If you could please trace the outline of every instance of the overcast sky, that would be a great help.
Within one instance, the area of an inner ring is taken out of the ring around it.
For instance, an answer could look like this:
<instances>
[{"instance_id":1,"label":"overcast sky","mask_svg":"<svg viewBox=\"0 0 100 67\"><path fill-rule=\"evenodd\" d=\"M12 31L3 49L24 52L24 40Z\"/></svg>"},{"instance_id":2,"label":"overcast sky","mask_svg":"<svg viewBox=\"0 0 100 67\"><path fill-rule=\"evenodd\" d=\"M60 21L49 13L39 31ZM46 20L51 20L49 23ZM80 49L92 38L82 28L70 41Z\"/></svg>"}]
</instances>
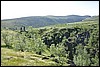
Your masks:
<instances>
[{"instance_id":1,"label":"overcast sky","mask_svg":"<svg viewBox=\"0 0 100 67\"><path fill-rule=\"evenodd\" d=\"M74 15L83 15L81 16L86 15L91 15L91 16L95 15L99 15L99 1L1 1L1 19L7 19L16 18L30 16L41 16L52 15L59 16Z\"/></svg>"}]
</instances>

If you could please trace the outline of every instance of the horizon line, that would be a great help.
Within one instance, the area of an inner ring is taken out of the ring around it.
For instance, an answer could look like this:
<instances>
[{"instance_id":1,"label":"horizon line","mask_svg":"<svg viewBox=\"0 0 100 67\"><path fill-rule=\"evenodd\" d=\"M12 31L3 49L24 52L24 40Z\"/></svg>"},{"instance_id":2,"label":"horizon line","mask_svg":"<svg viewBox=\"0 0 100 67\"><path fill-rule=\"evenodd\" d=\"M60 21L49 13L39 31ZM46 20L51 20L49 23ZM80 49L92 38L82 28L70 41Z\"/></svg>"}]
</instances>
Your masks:
<instances>
[{"instance_id":1,"label":"horizon line","mask_svg":"<svg viewBox=\"0 0 100 67\"><path fill-rule=\"evenodd\" d=\"M69 15L41 15L42 16L40 17L45 16L68 16L72 15L83 16L92 16L90 17L95 16L100 16L98 15L79 15L75 14L71 14ZM5 20L16 19L28 17L34 17L35 15L34 16L25 16L12 18L4 19L1 18L1 20ZM37 16L41 16L40 15L36 15Z\"/></svg>"}]
</instances>

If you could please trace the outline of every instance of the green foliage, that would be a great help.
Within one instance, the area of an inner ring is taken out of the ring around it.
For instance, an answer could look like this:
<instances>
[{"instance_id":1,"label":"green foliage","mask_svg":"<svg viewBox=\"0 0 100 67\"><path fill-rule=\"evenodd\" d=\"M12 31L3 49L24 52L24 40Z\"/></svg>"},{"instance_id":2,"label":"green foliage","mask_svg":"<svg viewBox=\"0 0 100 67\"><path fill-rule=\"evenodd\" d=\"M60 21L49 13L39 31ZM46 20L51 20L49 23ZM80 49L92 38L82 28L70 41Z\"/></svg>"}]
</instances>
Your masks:
<instances>
[{"instance_id":1,"label":"green foliage","mask_svg":"<svg viewBox=\"0 0 100 67\"><path fill-rule=\"evenodd\" d=\"M7 48L12 48L13 36L13 35L8 33L7 31L4 32L3 33L2 31L1 36L3 40L6 45Z\"/></svg>"},{"instance_id":2,"label":"green foliage","mask_svg":"<svg viewBox=\"0 0 100 67\"><path fill-rule=\"evenodd\" d=\"M90 64L90 58L88 57L90 57L86 50L86 48L84 48L81 44L77 46L76 49L76 55L74 55L74 60L73 60L77 67L78 66L89 66Z\"/></svg>"},{"instance_id":3,"label":"green foliage","mask_svg":"<svg viewBox=\"0 0 100 67\"><path fill-rule=\"evenodd\" d=\"M80 23L65 24L60 24L47 27L39 28L33 28L32 26L28 27L25 26L21 31L19 30L10 30L9 28L5 29L2 28L1 33L1 39L2 43L1 47L9 48L15 50L23 52L30 52L34 54L34 53L39 55L40 56L44 56L40 59L42 59L43 62L39 61L35 58L29 58L31 59L35 59L36 61L36 63L45 64L44 61L43 60L47 60L45 61L46 63L49 59L50 60L56 63L55 64L51 63L48 64L52 65L63 66L68 66L68 63L71 66L99 66L99 33L99 26L98 21L94 20L90 21L84 21ZM34 64L37 65L39 64Z\"/></svg>"},{"instance_id":4,"label":"green foliage","mask_svg":"<svg viewBox=\"0 0 100 67\"><path fill-rule=\"evenodd\" d=\"M94 59L93 57L92 60L93 64L90 65L92 66L99 66L99 59L97 58L99 58L96 54Z\"/></svg>"},{"instance_id":5,"label":"green foliage","mask_svg":"<svg viewBox=\"0 0 100 67\"><path fill-rule=\"evenodd\" d=\"M53 55L61 57L67 56L65 55L66 53L65 48L63 44L57 44L56 47L53 43L50 47L50 53Z\"/></svg>"},{"instance_id":6,"label":"green foliage","mask_svg":"<svg viewBox=\"0 0 100 67\"><path fill-rule=\"evenodd\" d=\"M54 44L53 43L50 47L50 53L55 55L56 53L56 48Z\"/></svg>"},{"instance_id":7,"label":"green foliage","mask_svg":"<svg viewBox=\"0 0 100 67\"><path fill-rule=\"evenodd\" d=\"M34 28L41 27L51 25L58 24L59 22L59 24L63 23L61 24L66 23L67 23L71 22L69 23L73 22L77 22L89 17L91 16L82 16L74 15L70 15L68 16L39 16L25 17L17 19L16 19L2 20L1 23L1 27L3 27L16 28L14 27L20 28L22 26L28 27L29 26L36 27Z\"/></svg>"}]
</instances>

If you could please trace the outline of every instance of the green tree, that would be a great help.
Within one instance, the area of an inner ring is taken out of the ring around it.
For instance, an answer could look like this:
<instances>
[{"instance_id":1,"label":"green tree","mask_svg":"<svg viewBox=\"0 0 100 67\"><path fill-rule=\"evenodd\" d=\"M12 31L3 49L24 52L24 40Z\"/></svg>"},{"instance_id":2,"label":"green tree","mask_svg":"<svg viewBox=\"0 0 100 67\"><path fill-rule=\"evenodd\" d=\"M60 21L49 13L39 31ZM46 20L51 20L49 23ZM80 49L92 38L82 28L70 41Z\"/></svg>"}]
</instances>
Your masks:
<instances>
[{"instance_id":1,"label":"green tree","mask_svg":"<svg viewBox=\"0 0 100 67\"><path fill-rule=\"evenodd\" d=\"M99 66L99 58L96 54L94 59L93 57L92 60L93 64L90 65L92 66Z\"/></svg>"},{"instance_id":2,"label":"green tree","mask_svg":"<svg viewBox=\"0 0 100 67\"><path fill-rule=\"evenodd\" d=\"M73 60L77 67L78 66L89 66L90 64L90 54L87 53L86 48L85 49L82 45L78 45L76 48L77 50L76 51L76 55L74 55L74 59Z\"/></svg>"},{"instance_id":3,"label":"green tree","mask_svg":"<svg viewBox=\"0 0 100 67\"><path fill-rule=\"evenodd\" d=\"M2 35L3 40L6 45L7 48L12 48L13 35L8 33L8 31L4 32L1 32L1 37Z\"/></svg>"}]
</instances>

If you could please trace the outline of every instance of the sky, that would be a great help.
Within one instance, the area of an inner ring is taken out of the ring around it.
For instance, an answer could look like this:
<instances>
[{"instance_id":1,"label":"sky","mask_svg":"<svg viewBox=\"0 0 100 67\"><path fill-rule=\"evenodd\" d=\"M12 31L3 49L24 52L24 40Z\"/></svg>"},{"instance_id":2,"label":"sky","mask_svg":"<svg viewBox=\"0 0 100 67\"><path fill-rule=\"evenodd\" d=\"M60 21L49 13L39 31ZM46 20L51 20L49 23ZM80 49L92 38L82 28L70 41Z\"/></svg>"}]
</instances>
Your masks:
<instances>
[{"instance_id":1,"label":"sky","mask_svg":"<svg viewBox=\"0 0 100 67\"><path fill-rule=\"evenodd\" d=\"M75 15L82 15L80 16L88 15L92 16L97 15L99 15L99 1L1 1L1 20L4 19L8 19L17 18L31 16L45 16L49 15L60 16Z\"/></svg>"}]
</instances>

